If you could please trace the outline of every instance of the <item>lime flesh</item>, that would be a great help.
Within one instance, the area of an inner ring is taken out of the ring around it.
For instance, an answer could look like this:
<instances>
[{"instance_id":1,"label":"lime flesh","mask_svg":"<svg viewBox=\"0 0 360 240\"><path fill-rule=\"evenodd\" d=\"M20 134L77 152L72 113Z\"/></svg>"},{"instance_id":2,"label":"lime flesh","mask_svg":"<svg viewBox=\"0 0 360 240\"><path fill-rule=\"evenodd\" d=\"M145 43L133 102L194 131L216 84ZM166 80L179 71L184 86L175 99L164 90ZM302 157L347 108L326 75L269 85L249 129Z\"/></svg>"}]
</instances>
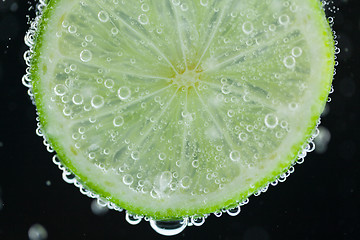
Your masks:
<instances>
[{"instance_id":1,"label":"lime flesh","mask_svg":"<svg viewBox=\"0 0 360 240\"><path fill-rule=\"evenodd\" d=\"M176 219L187 216L200 215L235 206L285 172L295 161L312 134L325 105L333 76L334 60L333 37L320 2L316 0L304 0L212 1L208 0L186 1L55 0L49 2L40 21L31 62L32 89L40 119L42 131L62 162L86 188L134 214L143 215L156 219Z\"/></svg>"}]
</instances>

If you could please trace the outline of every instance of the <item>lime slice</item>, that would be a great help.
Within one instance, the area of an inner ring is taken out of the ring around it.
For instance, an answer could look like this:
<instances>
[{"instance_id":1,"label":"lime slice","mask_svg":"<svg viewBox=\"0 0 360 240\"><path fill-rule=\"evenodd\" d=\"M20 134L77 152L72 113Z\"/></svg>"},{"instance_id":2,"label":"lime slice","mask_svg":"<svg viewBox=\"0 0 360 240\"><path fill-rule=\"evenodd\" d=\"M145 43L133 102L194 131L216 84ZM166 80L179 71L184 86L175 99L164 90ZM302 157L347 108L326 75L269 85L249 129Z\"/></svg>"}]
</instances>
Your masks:
<instances>
[{"instance_id":1,"label":"lime slice","mask_svg":"<svg viewBox=\"0 0 360 240\"><path fill-rule=\"evenodd\" d=\"M334 68L334 47L332 33L319 0L223 0L163 0L159 1L81 0L55 0L49 2L38 25L31 57L30 77L42 132L66 169L74 175L77 182L97 196L134 214L157 220L181 219L188 216L198 216L234 207L278 178L292 167L311 138L330 91Z\"/></svg>"}]
</instances>

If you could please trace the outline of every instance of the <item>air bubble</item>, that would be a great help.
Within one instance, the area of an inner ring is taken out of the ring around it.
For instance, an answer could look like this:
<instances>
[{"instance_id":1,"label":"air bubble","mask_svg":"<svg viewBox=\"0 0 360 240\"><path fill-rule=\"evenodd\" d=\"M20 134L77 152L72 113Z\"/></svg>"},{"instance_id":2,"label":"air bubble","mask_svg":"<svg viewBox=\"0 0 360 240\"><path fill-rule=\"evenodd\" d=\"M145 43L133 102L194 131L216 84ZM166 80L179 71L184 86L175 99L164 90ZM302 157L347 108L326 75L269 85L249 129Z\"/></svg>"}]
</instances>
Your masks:
<instances>
[{"instance_id":1,"label":"air bubble","mask_svg":"<svg viewBox=\"0 0 360 240\"><path fill-rule=\"evenodd\" d=\"M67 91L67 87L66 86L62 84L59 84L55 86L54 90L55 94L59 96L63 96Z\"/></svg>"},{"instance_id":2,"label":"air bubble","mask_svg":"<svg viewBox=\"0 0 360 240\"><path fill-rule=\"evenodd\" d=\"M234 116L235 112L232 110L228 110L227 115L229 116L227 117L231 117L230 118Z\"/></svg>"},{"instance_id":3,"label":"air bubble","mask_svg":"<svg viewBox=\"0 0 360 240\"><path fill-rule=\"evenodd\" d=\"M75 94L74 96L73 94L72 100L75 105L81 105L83 102L83 97L79 94Z\"/></svg>"},{"instance_id":4,"label":"air bubble","mask_svg":"<svg viewBox=\"0 0 360 240\"><path fill-rule=\"evenodd\" d=\"M246 141L248 138L248 134L243 132L241 132L238 137L239 137L239 140L242 141Z\"/></svg>"},{"instance_id":5,"label":"air bubble","mask_svg":"<svg viewBox=\"0 0 360 240\"><path fill-rule=\"evenodd\" d=\"M183 11L187 11L189 9L187 4L186 3L182 3L184 4L181 4L180 9Z\"/></svg>"},{"instance_id":6,"label":"air bubble","mask_svg":"<svg viewBox=\"0 0 360 240\"><path fill-rule=\"evenodd\" d=\"M149 5L145 3L141 5L142 12L143 11L145 12L149 11Z\"/></svg>"},{"instance_id":7,"label":"air bubble","mask_svg":"<svg viewBox=\"0 0 360 240\"><path fill-rule=\"evenodd\" d=\"M127 87L122 87L118 89L118 96L121 100L125 100L129 98L131 95L131 90Z\"/></svg>"},{"instance_id":8,"label":"air bubble","mask_svg":"<svg viewBox=\"0 0 360 240\"><path fill-rule=\"evenodd\" d=\"M132 184L134 179L133 178L130 174L127 174L123 176L123 180L122 178L124 184L127 185L131 185Z\"/></svg>"},{"instance_id":9,"label":"air bubble","mask_svg":"<svg viewBox=\"0 0 360 240\"><path fill-rule=\"evenodd\" d=\"M85 37L85 41L90 42L94 41L93 40L93 36L91 35L86 35Z\"/></svg>"},{"instance_id":10,"label":"air bubble","mask_svg":"<svg viewBox=\"0 0 360 240\"><path fill-rule=\"evenodd\" d=\"M290 19L288 15L283 15L279 17L279 23L282 25L288 25L290 21Z\"/></svg>"},{"instance_id":11,"label":"air bubble","mask_svg":"<svg viewBox=\"0 0 360 240\"><path fill-rule=\"evenodd\" d=\"M40 224L34 224L29 228L28 232L28 236L30 240L43 240L47 239L48 235L48 234L45 228Z\"/></svg>"},{"instance_id":12,"label":"air bubble","mask_svg":"<svg viewBox=\"0 0 360 240\"><path fill-rule=\"evenodd\" d=\"M289 106L288 104L290 110L293 111L297 109L298 108L298 104L294 102L290 103L289 102Z\"/></svg>"},{"instance_id":13,"label":"air bubble","mask_svg":"<svg viewBox=\"0 0 360 240\"><path fill-rule=\"evenodd\" d=\"M111 79L106 79L104 83L105 87L110 89L111 88L114 86L114 81Z\"/></svg>"},{"instance_id":14,"label":"air bubble","mask_svg":"<svg viewBox=\"0 0 360 240\"><path fill-rule=\"evenodd\" d=\"M243 22L242 28L243 32L247 35L251 34L253 31L254 30L253 25L251 22L245 22L244 24Z\"/></svg>"},{"instance_id":15,"label":"air bubble","mask_svg":"<svg viewBox=\"0 0 360 240\"><path fill-rule=\"evenodd\" d=\"M180 4L180 0L172 0L172 2L175 6L179 6Z\"/></svg>"},{"instance_id":16,"label":"air bubble","mask_svg":"<svg viewBox=\"0 0 360 240\"><path fill-rule=\"evenodd\" d=\"M189 188L191 183L191 181L190 177L186 176L184 176L180 181L180 186L185 189Z\"/></svg>"},{"instance_id":17,"label":"air bubble","mask_svg":"<svg viewBox=\"0 0 360 240\"><path fill-rule=\"evenodd\" d=\"M205 7L208 5L208 0L200 0L200 4Z\"/></svg>"},{"instance_id":18,"label":"air bubble","mask_svg":"<svg viewBox=\"0 0 360 240\"><path fill-rule=\"evenodd\" d=\"M240 152L236 150L234 150L230 152L230 158L231 160L236 162L240 160Z\"/></svg>"},{"instance_id":19,"label":"air bubble","mask_svg":"<svg viewBox=\"0 0 360 240\"><path fill-rule=\"evenodd\" d=\"M267 114L265 117L264 121L266 126L269 128L273 129L274 128L278 125L278 118L273 114Z\"/></svg>"},{"instance_id":20,"label":"air bubble","mask_svg":"<svg viewBox=\"0 0 360 240\"><path fill-rule=\"evenodd\" d=\"M101 22L105 22L109 21L109 14L106 12L102 10L102 12L101 10L98 14L98 18Z\"/></svg>"},{"instance_id":21,"label":"air bubble","mask_svg":"<svg viewBox=\"0 0 360 240\"><path fill-rule=\"evenodd\" d=\"M160 160L165 160L166 158L166 154L164 153L160 153L158 156Z\"/></svg>"},{"instance_id":22,"label":"air bubble","mask_svg":"<svg viewBox=\"0 0 360 240\"><path fill-rule=\"evenodd\" d=\"M294 47L292 50L292 55L297 58L298 56L299 58L302 54L302 49L299 47Z\"/></svg>"},{"instance_id":23,"label":"air bubble","mask_svg":"<svg viewBox=\"0 0 360 240\"><path fill-rule=\"evenodd\" d=\"M141 14L138 16L138 20L140 24L145 25L149 23L149 20L147 15L145 14Z\"/></svg>"},{"instance_id":24,"label":"air bubble","mask_svg":"<svg viewBox=\"0 0 360 240\"><path fill-rule=\"evenodd\" d=\"M131 158L134 160L139 160L140 156L140 153L137 151L133 151L131 154Z\"/></svg>"},{"instance_id":25,"label":"air bubble","mask_svg":"<svg viewBox=\"0 0 360 240\"><path fill-rule=\"evenodd\" d=\"M102 96L96 95L93 97L92 97L91 101L91 105L95 108L99 108L103 106L104 104L104 98Z\"/></svg>"},{"instance_id":26,"label":"air bubble","mask_svg":"<svg viewBox=\"0 0 360 240\"><path fill-rule=\"evenodd\" d=\"M76 26L72 26L72 25L68 27L68 29L69 33L73 34L76 33L77 29Z\"/></svg>"},{"instance_id":27,"label":"air bubble","mask_svg":"<svg viewBox=\"0 0 360 240\"><path fill-rule=\"evenodd\" d=\"M88 62L92 59L92 55L91 51L84 49L86 50L81 51L80 56L80 60L84 62Z\"/></svg>"},{"instance_id":28,"label":"air bubble","mask_svg":"<svg viewBox=\"0 0 360 240\"><path fill-rule=\"evenodd\" d=\"M184 218L183 220L173 221L162 221L150 220L150 226L158 233L165 236L173 236L180 233L181 232L185 229L188 224L188 218Z\"/></svg>"},{"instance_id":29,"label":"air bubble","mask_svg":"<svg viewBox=\"0 0 360 240\"><path fill-rule=\"evenodd\" d=\"M287 56L289 57L285 57L285 60L284 58L283 62L285 66L285 67L290 69L295 67L296 61L294 57L292 56Z\"/></svg>"},{"instance_id":30,"label":"air bubble","mask_svg":"<svg viewBox=\"0 0 360 240\"><path fill-rule=\"evenodd\" d=\"M118 116L113 119L113 124L115 127L119 127L123 125L124 123L124 118L122 116Z\"/></svg>"},{"instance_id":31,"label":"air bubble","mask_svg":"<svg viewBox=\"0 0 360 240\"><path fill-rule=\"evenodd\" d=\"M134 216L130 214L127 211L126 214L125 218L128 223L132 225L135 225L140 223L142 219L143 218L140 218L136 216Z\"/></svg>"}]
</instances>

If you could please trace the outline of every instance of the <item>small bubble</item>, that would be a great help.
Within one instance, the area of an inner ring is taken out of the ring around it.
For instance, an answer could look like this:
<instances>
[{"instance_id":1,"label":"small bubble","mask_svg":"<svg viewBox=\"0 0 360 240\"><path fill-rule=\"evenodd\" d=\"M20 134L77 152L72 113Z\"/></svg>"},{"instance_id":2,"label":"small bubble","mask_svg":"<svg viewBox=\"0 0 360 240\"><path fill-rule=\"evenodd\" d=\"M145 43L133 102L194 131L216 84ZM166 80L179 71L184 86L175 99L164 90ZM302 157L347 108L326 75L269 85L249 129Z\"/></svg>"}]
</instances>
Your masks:
<instances>
[{"instance_id":1,"label":"small bubble","mask_svg":"<svg viewBox=\"0 0 360 240\"><path fill-rule=\"evenodd\" d=\"M187 11L189 9L187 4L186 3L182 3L184 4L181 4L180 9L183 11Z\"/></svg>"},{"instance_id":2,"label":"small bubble","mask_svg":"<svg viewBox=\"0 0 360 240\"><path fill-rule=\"evenodd\" d=\"M140 153L137 151L133 151L131 154L131 158L135 160L139 160L140 156Z\"/></svg>"},{"instance_id":3,"label":"small bubble","mask_svg":"<svg viewBox=\"0 0 360 240\"><path fill-rule=\"evenodd\" d=\"M239 140L242 141L246 141L248 138L248 134L243 132L241 132L238 137L239 137Z\"/></svg>"},{"instance_id":4,"label":"small bubble","mask_svg":"<svg viewBox=\"0 0 360 240\"><path fill-rule=\"evenodd\" d=\"M279 18L279 23L282 25L288 25L290 21L290 19L288 15L281 15Z\"/></svg>"},{"instance_id":5,"label":"small bubble","mask_svg":"<svg viewBox=\"0 0 360 240\"><path fill-rule=\"evenodd\" d=\"M243 23L242 28L243 32L247 35L251 34L253 32L254 28L252 23L247 21L248 22Z\"/></svg>"},{"instance_id":6,"label":"small bubble","mask_svg":"<svg viewBox=\"0 0 360 240\"><path fill-rule=\"evenodd\" d=\"M172 0L172 2L175 6L179 6L180 4L180 0Z\"/></svg>"},{"instance_id":7,"label":"small bubble","mask_svg":"<svg viewBox=\"0 0 360 240\"><path fill-rule=\"evenodd\" d=\"M67 87L66 86L62 84L59 84L55 86L54 90L55 94L59 96L63 96L67 91Z\"/></svg>"},{"instance_id":8,"label":"small bubble","mask_svg":"<svg viewBox=\"0 0 360 240\"><path fill-rule=\"evenodd\" d=\"M110 89L111 88L114 86L114 81L111 79L106 79L104 83L105 87Z\"/></svg>"},{"instance_id":9,"label":"small bubble","mask_svg":"<svg viewBox=\"0 0 360 240\"><path fill-rule=\"evenodd\" d=\"M84 62L88 62L92 59L92 55L91 51L84 49L86 50L81 51L80 56L80 60Z\"/></svg>"},{"instance_id":10,"label":"small bubble","mask_svg":"<svg viewBox=\"0 0 360 240\"><path fill-rule=\"evenodd\" d=\"M208 0L200 0L200 4L205 7L208 5Z\"/></svg>"},{"instance_id":11,"label":"small bubble","mask_svg":"<svg viewBox=\"0 0 360 240\"><path fill-rule=\"evenodd\" d=\"M138 16L138 20L140 24L145 25L149 23L149 20L147 15L145 14L141 14Z\"/></svg>"},{"instance_id":12,"label":"small bubble","mask_svg":"<svg viewBox=\"0 0 360 240\"><path fill-rule=\"evenodd\" d=\"M75 94L74 96L73 94L72 100L75 105L81 105L83 102L83 97L79 94Z\"/></svg>"},{"instance_id":13,"label":"small bubble","mask_svg":"<svg viewBox=\"0 0 360 240\"><path fill-rule=\"evenodd\" d=\"M164 153L160 153L158 156L160 160L165 160L166 158L166 154Z\"/></svg>"},{"instance_id":14,"label":"small bubble","mask_svg":"<svg viewBox=\"0 0 360 240\"><path fill-rule=\"evenodd\" d=\"M124 123L124 118L122 116L118 116L113 119L113 124L115 127L119 127L123 125Z\"/></svg>"},{"instance_id":15,"label":"small bubble","mask_svg":"<svg viewBox=\"0 0 360 240\"><path fill-rule=\"evenodd\" d=\"M293 111L297 109L298 108L298 104L294 102L290 103L289 102L289 106L288 104L290 110Z\"/></svg>"},{"instance_id":16,"label":"small bubble","mask_svg":"<svg viewBox=\"0 0 360 240\"><path fill-rule=\"evenodd\" d=\"M230 158L231 160L236 162L240 160L240 152L236 150L234 150L230 152Z\"/></svg>"},{"instance_id":17,"label":"small bubble","mask_svg":"<svg viewBox=\"0 0 360 240\"><path fill-rule=\"evenodd\" d=\"M68 29L69 33L73 34L76 33L77 29L76 26L72 26L72 25L68 27Z\"/></svg>"},{"instance_id":18,"label":"small bubble","mask_svg":"<svg viewBox=\"0 0 360 240\"><path fill-rule=\"evenodd\" d=\"M91 203L91 209L92 213L98 216L100 216L106 214L108 211L109 210L108 207L100 205L97 200L93 200Z\"/></svg>"},{"instance_id":19,"label":"small bubble","mask_svg":"<svg viewBox=\"0 0 360 240\"><path fill-rule=\"evenodd\" d=\"M85 37L85 41L90 42L94 41L93 40L93 36L91 35L86 35Z\"/></svg>"},{"instance_id":20,"label":"small bubble","mask_svg":"<svg viewBox=\"0 0 360 240\"><path fill-rule=\"evenodd\" d=\"M278 118L273 114L267 114L265 117L264 121L266 126L269 128L273 129L274 128L278 125Z\"/></svg>"},{"instance_id":21,"label":"small bubble","mask_svg":"<svg viewBox=\"0 0 360 240\"><path fill-rule=\"evenodd\" d=\"M131 175L127 174L123 176L123 180L122 178L124 184L127 185L131 185L133 182L133 177Z\"/></svg>"},{"instance_id":22,"label":"small bubble","mask_svg":"<svg viewBox=\"0 0 360 240\"><path fill-rule=\"evenodd\" d=\"M292 56L287 56L283 61L283 62L285 66L285 67L290 69L295 67L296 61L294 57Z\"/></svg>"},{"instance_id":23,"label":"small bubble","mask_svg":"<svg viewBox=\"0 0 360 240\"><path fill-rule=\"evenodd\" d=\"M302 49L299 47L294 47L292 50L292 55L297 58L298 56L299 58L302 54Z\"/></svg>"},{"instance_id":24,"label":"small bubble","mask_svg":"<svg viewBox=\"0 0 360 240\"><path fill-rule=\"evenodd\" d=\"M98 18L101 22L105 22L109 21L109 17L108 13L102 10L102 12L101 10L98 14Z\"/></svg>"},{"instance_id":25,"label":"small bubble","mask_svg":"<svg viewBox=\"0 0 360 240\"><path fill-rule=\"evenodd\" d=\"M117 35L119 31L118 28L114 27L111 29L111 33L114 35Z\"/></svg>"},{"instance_id":26,"label":"small bubble","mask_svg":"<svg viewBox=\"0 0 360 240\"><path fill-rule=\"evenodd\" d=\"M184 176L180 181L180 186L185 189L189 188L191 183L191 181L190 177L186 176Z\"/></svg>"},{"instance_id":27,"label":"small bubble","mask_svg":"<svg viewBox=\"0 0 360 240\"><path fill-rule=\"evenodd\" d=\"M149 5L145 3L144 2L141 6L142 11L146 12L149 11Z\"/></svg>"},{"instance_id":28,"label":"small bubble","mask_svg":"<svg viewBox=\"0 0 360 240\"><path fill-rule=\"evenodd\" d=\"M99 108L103 106L104 104L104 98L102 96L96 95L93 97L92 97L91 101L91 105L95 108Z\"/></svg>"},{"instance_id":29,"label":"small bubble","mask_svg":"<svg viewBox=\"0 0 360 240\"><path fill-rule=\"evenodd\" d=\"M131 90L127 87L122 87L118 89L118 96L121 100L125 100L129 98L131 95Z\"/></svg>"},{"instance_id":30,"label":"small bubble","mask_svg":"<svg viewBox=\"0 0 360 240\"><path fill-rule=\"evenodd\" d=\"M30 240L43 240L47 239L48 236L47 231L42 225L37 223L38 224L34 224L29 228L28 232L28 236Z\"/></svg>"},{"instance_id":31,"label":"small bubble","mask_svg":"<svg viewBox=\"0 0 360 240\"><path fill-rule=\"evenodd\" d=\"M235 112L232 110L228 110L227 115L229 116L227 117L231 117L230 118L234 116Z\"/></svg>"}]
</instances>

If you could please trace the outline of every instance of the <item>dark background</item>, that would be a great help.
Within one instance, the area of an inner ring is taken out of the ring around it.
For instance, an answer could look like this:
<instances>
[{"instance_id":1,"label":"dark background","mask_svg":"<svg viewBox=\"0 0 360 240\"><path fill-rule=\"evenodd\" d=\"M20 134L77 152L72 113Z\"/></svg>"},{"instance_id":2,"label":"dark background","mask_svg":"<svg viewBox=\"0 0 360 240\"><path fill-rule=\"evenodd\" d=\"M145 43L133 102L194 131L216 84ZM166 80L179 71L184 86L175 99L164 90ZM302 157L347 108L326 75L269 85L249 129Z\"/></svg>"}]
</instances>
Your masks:
<instances>
[{"instance_id":1,"label":"dark background","mask_svg":"<svg viewBox=\"0 0 360 240\"><path fill-rule=\"evenodd\" d=\"M338 55L339 64L333 85L335 90L327 107L328 113L322 119L322 126L330 131L331 137L327 151L321 154L316 152L310 153L303 164L295 166L295 171L287 180L258 197L251 197L249 204L243 207L241 212L237 217L223 216L219 218L211 215L202 227L189 227L173 239L239 239L243 240L322 239L351 240L360 238L359 208L360 204L360 168L359 139L360 129L359 102L360 92L359 86L360 66L359 58L360 28L360 8L357 0L338 0L334 4L341 9L329 15L335 16L335 30L341 51ZM154 232L145 221L134 227L125 221L125 214L111 210L101 215L94 214L90 207L93 200L79 193L78 189L62 180L60 171L51 161L52 154L48 153L43 145L41 138L36 136L35 108L27 95L27 88L22 85L21 80L26 67L22 57L26 49L23 39L28 26L28 19L34 16L34 1L16 0L0 0L0 239L28 239L28 229L35 224L41 224L46 230L49 239L138 239L143 236L149 239L167 239Z\"/></svg>"}]
</instances>

